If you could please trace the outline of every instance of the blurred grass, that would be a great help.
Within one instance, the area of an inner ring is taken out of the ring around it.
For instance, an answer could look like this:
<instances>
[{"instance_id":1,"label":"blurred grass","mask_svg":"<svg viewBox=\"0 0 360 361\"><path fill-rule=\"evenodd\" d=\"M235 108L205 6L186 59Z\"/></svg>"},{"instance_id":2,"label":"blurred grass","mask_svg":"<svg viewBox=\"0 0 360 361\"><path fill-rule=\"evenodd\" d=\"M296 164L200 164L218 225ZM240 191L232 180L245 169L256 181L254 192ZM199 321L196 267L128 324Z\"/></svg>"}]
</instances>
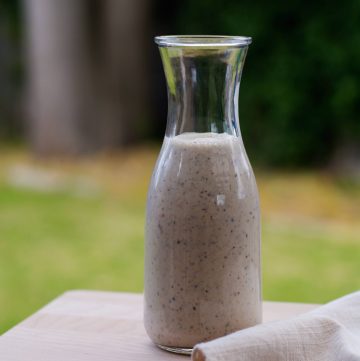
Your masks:
<instances>
[{"instance_id":1,"label":"blurred grass","mask_svg":"<svg viewBox=\"0 0 360 361\"><path fill-rule=\"evenodd\" d=\"M129 150L117 155L111 154L77 160L36 160L20 149L3 149L0 158L0 334L65 290L80 288L141 292L143 285L143 232L145 200L148 182L158 151L156 146L150 146ZM263 285L265 299L304 302L324 302L360 288L360 247L359 243L360 187L354 183L350 187L324 173L266 173L256 172L261 196L263 223ZM55 180L50 189L36 190L33 186L19 185L18 178L34 171L39 172L38 178L50 173Z\"/></svg>"}]
</instances>

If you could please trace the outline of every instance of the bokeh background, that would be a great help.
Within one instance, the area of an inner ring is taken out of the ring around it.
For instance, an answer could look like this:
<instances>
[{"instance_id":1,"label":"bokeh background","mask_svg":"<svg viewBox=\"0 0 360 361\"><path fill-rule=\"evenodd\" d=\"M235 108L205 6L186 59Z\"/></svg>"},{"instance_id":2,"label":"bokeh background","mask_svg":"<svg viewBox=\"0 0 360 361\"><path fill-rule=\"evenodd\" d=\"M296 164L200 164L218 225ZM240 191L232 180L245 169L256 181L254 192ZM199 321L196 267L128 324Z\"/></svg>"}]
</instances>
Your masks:
<instances>
[{"instance_id":1,"label":"bokeh background","mask_svg":"<svg viewBox=\"0 0 360 361\"><path fill-rule=\"evenodd\" d=\"M324 302L360 288L360 2L356 0L323 1L207 0L0 0L0 333L4 331L65 290L77 288L141 292L143 287L143 232L146 191L165 129L167 104L165 83L160 58L152 36L162 34L216 34L253 36L245 66L240 97L240 119L244 142L257 177L261 197L263 226L263 286L265 299L304 302Z\"/></svg>"}]
</instances>

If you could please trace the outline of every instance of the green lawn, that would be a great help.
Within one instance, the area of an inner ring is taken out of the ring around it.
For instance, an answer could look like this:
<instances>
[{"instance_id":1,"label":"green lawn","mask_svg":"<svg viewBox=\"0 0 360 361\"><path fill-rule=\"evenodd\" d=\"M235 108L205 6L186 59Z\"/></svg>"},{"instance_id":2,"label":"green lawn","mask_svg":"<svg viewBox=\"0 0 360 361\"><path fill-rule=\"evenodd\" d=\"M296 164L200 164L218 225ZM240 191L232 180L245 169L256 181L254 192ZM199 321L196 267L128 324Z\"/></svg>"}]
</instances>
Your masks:
<instances>
[{"instance_id":1,"label":"green lawn","mask_svg":"<svg viewBox=\"0 0 360 361\"><path fill-rule=\"evenodd\" d=\"M143 287L143 230L146 189L158 150L155 146L130 150L121 155L103 155L92 159L47 161L33 160L23 151L4 151L0 157L0 332L4 331L56 296L68 289L96 289L141 292ZM264 174L257 172L263 211L263 279L264 299L311 302L324 302L360 288L360 227L358 221L360 214L360 195L359 186L348 187L324 174L288 174L284 173ZM14 168L21 175L34 169L55 174L56 186L48 191L38 190L33 187L14 183ZM87 192L79 191L91 184Z\"/></svg>"}]
</instances>

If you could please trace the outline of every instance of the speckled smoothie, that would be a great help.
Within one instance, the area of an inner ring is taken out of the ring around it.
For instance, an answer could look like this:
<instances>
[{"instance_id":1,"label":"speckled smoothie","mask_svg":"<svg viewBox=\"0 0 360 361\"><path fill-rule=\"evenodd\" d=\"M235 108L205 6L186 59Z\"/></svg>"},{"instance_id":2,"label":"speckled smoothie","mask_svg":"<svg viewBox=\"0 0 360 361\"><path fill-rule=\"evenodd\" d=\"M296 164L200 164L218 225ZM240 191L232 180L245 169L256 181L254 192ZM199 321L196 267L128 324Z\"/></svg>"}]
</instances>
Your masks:
<instances>
[{"instance_id":1,"label":"speckled smoothie","mask_svg":"<svg viewBox=\"0 0 360 361\"><path fill-rule=\"evenodd\" d=\"M145 327L151 339L158 344L173 347L190 348L199 342L209 340L261 322L260 227L258 194L254 176L248 161L241 138L226 134L204 133L184 133L177 136L165 139L152 179L148 195L146 229L145 284Z\"/></svg>"}]
</instances>

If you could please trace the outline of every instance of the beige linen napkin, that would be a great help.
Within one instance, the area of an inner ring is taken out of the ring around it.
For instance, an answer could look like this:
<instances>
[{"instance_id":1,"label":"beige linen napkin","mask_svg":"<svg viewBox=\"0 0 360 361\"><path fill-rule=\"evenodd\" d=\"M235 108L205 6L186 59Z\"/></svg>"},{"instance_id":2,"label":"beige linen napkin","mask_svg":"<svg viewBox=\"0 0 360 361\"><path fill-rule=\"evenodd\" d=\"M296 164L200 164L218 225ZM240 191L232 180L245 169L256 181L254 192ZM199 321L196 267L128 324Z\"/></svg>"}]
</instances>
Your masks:
<instances>
[{"instance_id":1,"label":"beige linen napkin","mask_svg":"<svg viewBox=\"0 0 360 361\"><path fill-rule=\"evenodd\" d=\"M327 304L307 313L287 320L271 322L253 327L204 343L197 344L191 357L195 361L319 361L360 361L360 290Z\"/></svg>"}]
</instances>

